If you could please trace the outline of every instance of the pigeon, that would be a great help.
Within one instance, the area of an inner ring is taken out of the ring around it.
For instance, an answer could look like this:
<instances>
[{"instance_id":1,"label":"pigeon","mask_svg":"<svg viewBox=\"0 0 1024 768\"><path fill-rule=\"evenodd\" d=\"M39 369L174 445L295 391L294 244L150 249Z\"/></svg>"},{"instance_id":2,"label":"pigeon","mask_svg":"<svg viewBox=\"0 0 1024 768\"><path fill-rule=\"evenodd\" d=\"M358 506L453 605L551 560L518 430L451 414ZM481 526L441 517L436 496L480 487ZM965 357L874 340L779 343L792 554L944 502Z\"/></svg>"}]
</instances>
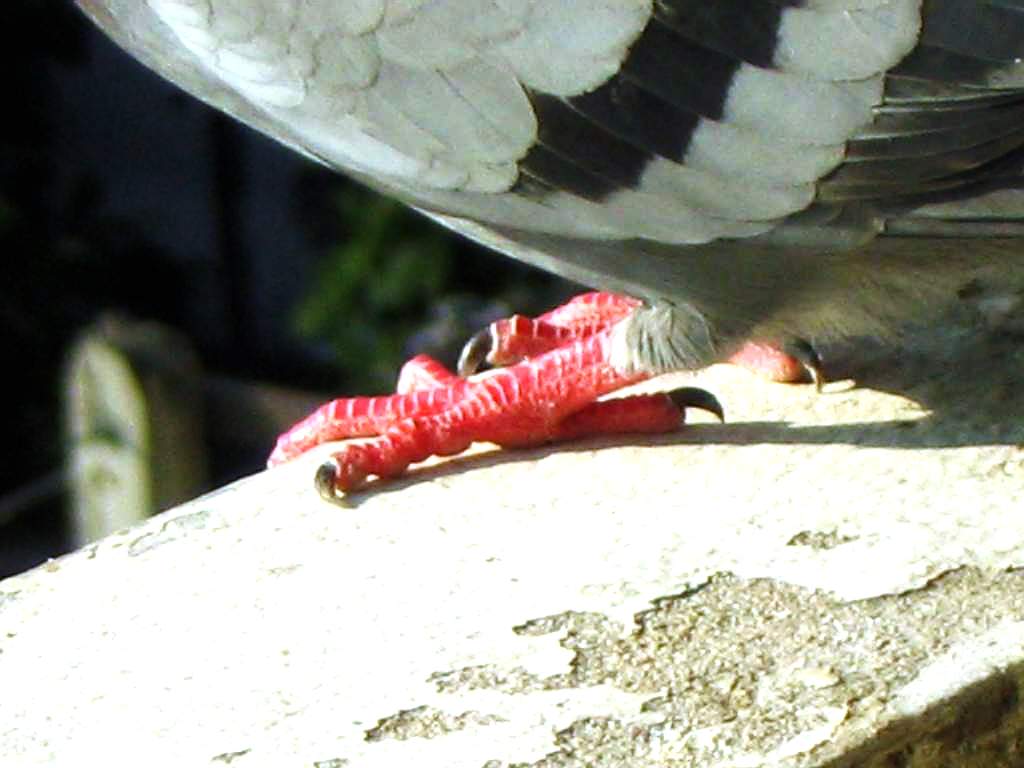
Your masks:
<instances>
[{"instance_id":1,"label":"pigeon","mask_svg":"<svg viewBox=\"0 0 1024 768\"><path fill-rule=\"evenodd\" d=\"M514 446L605 432L675 429L688 406L722 413L719 402L699 389L610 400L604 395L662 372L696 369L740 354L791 378L794 362L818 375L820 366L811 343L858 335L889 337L906 322L927 322L952 304L966 286L1018 294L1024 273L1017 240L1024 232L1024 0L208 0L77 0L77 4L122 47L186 91L305 155L407 204L442 225L491 248L595 289L540 317L501 320L469 341L457 374L422 356L405 365L393 396L334 400L281 437L270 463L285 461L321 442L350 437L316 473L316 486L327 499L362 486L371 477L392 478L416 460L459 452L478 439Z\"/></svg>"}]
</instances>

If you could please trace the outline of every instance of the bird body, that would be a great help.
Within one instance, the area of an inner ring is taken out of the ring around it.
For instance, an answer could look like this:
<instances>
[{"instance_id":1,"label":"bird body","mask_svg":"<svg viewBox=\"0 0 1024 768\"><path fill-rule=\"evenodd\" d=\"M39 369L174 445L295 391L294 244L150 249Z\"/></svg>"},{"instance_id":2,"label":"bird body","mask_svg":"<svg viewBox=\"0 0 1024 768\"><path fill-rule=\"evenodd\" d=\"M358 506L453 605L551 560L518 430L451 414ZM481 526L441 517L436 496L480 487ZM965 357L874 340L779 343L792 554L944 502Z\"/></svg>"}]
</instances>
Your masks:
<instances>
[{"instance_id":1,"label":"bird body","mask_svg":"<svg viewBox=\"0 0 1024 768\"><path fill-rule=\"evenodd\" d=\"M142 61L181 87L278 140L409 204L453 230L515 257L595 288L636 296L643 304L615 328L610 357L616 369L648 373L701 366L725 358L749 338L780 342L886 332L945 308L968 282L1016 293L1024 283L1018 237L1024 235L1024 0L303 0L76 0L96 22Z\"/></svg>"},{"instance_id":2,"label":"bird body","mask_svg":"<svg viewBox=\"0 0 1024 768\"><path fill-rule=\"evenodd\" d=\"M127 49L188 91L321 162L355 176L490 246L588 285L638 296L659 312L638 314L622 364L653 369L695 367L726 355L744 338L819 337L879 331L947 302L976 271L1021 272L1014 249L984 241L1021 232L1020 150L1024 135L1024 1L1002 0L432 0L79 0L79 4ZM930 242L906 244L907 234Z\"/></svg>"}]
</instances>

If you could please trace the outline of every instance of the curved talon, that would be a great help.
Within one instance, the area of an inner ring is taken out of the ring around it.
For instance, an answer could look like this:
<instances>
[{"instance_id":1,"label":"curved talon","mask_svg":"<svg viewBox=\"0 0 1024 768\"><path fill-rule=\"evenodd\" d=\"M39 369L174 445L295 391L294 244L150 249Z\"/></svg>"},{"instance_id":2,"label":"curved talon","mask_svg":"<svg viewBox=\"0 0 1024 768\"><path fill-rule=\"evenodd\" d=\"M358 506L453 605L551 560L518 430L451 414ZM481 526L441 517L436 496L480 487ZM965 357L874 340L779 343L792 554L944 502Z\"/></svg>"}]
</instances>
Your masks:
<instances>
[{"instance_id":1,"label":"curved talon","mask_svg":"<svg viewBox=\"0 0 1024 768\"><path fill-rule=\"evenodd\" d=\"M681 413L685 413L685 408L696 408L710 413L716 416L724 424L724 410L718 399L708 391L700 388L684 387L667 392L668 396Z\"/></svg>"},{"instance_id":2,"label":"curved talon","mask_svg":"<svg viewBox=\"0 0 1024 768\"><path fill-rule=\"evenodd\" d=\"M821 394L826 381L823 372L820 367L809 365L807 367L808 373L812 380L816 393Z\"/></svg>"},{"instance_id":3,"label":"curved talon","mask_svg":"<svg viewBox=\"0 0 1024 768\"><path fill-rule=\"evenodd\" d=\"M477 372L490 354L494 345L493 335L490 326L474 334L466 343L461 350L457 365L458 376L465 378Z\"/></svg>"},{"instance_id":4,"label":"curved talon","mask_svg":"<svg viewBox=\"0 0 1024 768\"><path fill-rule=\"evenodd\" d=\"M803 339L794 339L784 345L781 350L796 359L805 369L815 387L816 392L821 393L826 379L824 374L822 361L817 351L810 342Z\"/></svg>"},{"instance_id":5,"label":"curved talon","mask_svg":"<svg viewBox=\"0 0 1024 768\"><path fill-rule=\"evenodd\" d=\"M340 495L337 490L336 480L338 476L339 468L337 462L333 459L328 459L318 467L314 477L314 486L322 499L329 502L336 504L342 503L343 496Z\"/></svg>"}]
</instances>

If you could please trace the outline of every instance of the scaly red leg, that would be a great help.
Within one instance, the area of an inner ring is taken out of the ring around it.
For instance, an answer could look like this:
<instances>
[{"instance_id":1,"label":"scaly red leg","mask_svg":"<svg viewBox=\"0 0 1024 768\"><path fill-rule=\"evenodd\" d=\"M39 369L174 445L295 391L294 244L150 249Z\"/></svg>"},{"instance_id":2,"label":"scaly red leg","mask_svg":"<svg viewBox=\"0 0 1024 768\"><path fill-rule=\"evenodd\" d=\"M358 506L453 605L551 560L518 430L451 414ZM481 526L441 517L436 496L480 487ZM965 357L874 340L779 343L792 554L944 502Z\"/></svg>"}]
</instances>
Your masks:
<instances>
[{"instance_id":1,"label":"scaly red leg","mask_svg":"<svg viewBox=\"0 0 1024 768\"><path fill-rule=\"evenodd\" d=\"M800 358L774 345L748 341L743 347L729 358L729 362L751 371L771 381L780 382L799 382L809 372L814 383L820 391L822 379L820 368L820 362L811 348L795 347L792 351L800 353Z\"/></svg>"},{"instance_id":2,"label":"scaly red leg","mask_svg":"<svg viewBox=\"0 0 1024 768\"><path fill-rule=\"evenodd\" d=\"M345 438L362 437L372 439L342 446L318 471L316 485L325 498L361 486L369 476L392 477L430 456L458 454L477 440L508 446L525 446L598 434L666 432L679 427L686 407L699 407L721 415L721 406L708 393L695 389L599 401L599 397L648 377L643 374L621 374L608 363L612 327L640 305L635 299L604 293L587 293L535 319L518 316L498 321L468 344L459 370L475 370L485 358L493 365L509 366L462 379L428 356L416 356L402 368L395 396L338 399L325 405L280 437L268 464L279 464L321 443Z\"/></svg>"},{"instance_id":3,"label":"scaly red leg","mask_svg":"<svg viewBox=\"0 0 1024 768\"><path fill-rule=\"evenodd\" d=\"M682 420L681 402L721 411L716 402L705 392L688 399L693 390L676 393L675 398L665 394L638 396L618 401L593 402L596 398L647 377L641 374L624 375L607 364L611 331L604 330L515 365L487 373L461 385L452 405L442 410L393 421L378 437L366 442L346 444L323 465L317 475L317 488L326 496L360 487L370 474L385 478L400 474L408 465L434 455L451 455L463 451L474 441L492 442L505 447L534 445L596 433L637 432L663 432L677 428Z\"/></svg>"},{"instance_id":4,"label":"scaly red leg","mask_svg":"<svg viewBox=\"0 0 1024 768\"><path fill-rule=\"evenodd\" d=\"M561 343L623 319L642 303L637 300L616 294L593 292L577 296L565 304L535 319L517 315L493 323L466 346L460 366L460 374L467 375L475 371L487 350L486 360L493 365L507 365L548 350ZM819 387L821 382L820 362L810 345L796 342L786 351L774 345L748 341L741 349L729 358L730 362L772 381L781 382L799 382L808 370Z\"/></svg>"},{"instance_id":5,"label":"scaly red leg","mask_svg":"<svg viewBox=\"0 0 1024 768\"><path fill-rule=\"evenodd\" d=\"M380 435L392 424L412 416L434 414L452 406L462 397L470 382L456 376L435 360L425 355L419 355L407 362L400 373L396 395L346 398L340 398L326 403L279 437L275 448L268 461L269 466L280 464L301 454L322 443L342 439Z\"/></svg>"},{"instance_id":6,"label":"scaly red leg","mask_svg":"<svg viewBox=\"0 0 1024 768\"><path fill-rule=\"evenodd\" d=\"M626 317L641 304L638 300L621 295L602 292L589 292L575 297L564 304L536 318L530 318L518 315L496 321L475 336L464 348L458 366L460 376L467 376L477 371L484 360L493 365L506 366L543 353L576 339L583 338L608 328Z\"/></svg>"}]
</instances>

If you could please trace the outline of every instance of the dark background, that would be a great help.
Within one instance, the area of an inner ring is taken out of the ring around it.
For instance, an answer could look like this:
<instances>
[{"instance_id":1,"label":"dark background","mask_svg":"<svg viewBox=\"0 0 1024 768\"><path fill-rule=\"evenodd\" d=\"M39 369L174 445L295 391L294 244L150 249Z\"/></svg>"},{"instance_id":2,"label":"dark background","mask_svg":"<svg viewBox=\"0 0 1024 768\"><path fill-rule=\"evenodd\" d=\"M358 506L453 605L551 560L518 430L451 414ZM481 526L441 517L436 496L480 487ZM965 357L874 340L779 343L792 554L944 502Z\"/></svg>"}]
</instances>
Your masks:
<instances>
[{"instance_id":1,"label":"dark background","mask_svg":"<svg viewBox=\"0 0 1024 768\"><path fill-rule=\"evenodd\" d=\"M0 12L0 45L8 109L0 127L0 354L8 387L3 459L0 463L0 576L19 571L67 549L61 376L69 345L89 325L108 312L165 323L183 333L197 350L204 370L226 376L334 394L370 394L389 390L402 359L429 350L450 364L463 340L493 317L513 311L537 312L569 293L565 284L458 240L393 202L379 198L218 114L152 75L110 43L65 0L12 0ZM226 457L212 466L211 486L260 469L269 445L257 454Z\"/></svg>"}]
</instances>

